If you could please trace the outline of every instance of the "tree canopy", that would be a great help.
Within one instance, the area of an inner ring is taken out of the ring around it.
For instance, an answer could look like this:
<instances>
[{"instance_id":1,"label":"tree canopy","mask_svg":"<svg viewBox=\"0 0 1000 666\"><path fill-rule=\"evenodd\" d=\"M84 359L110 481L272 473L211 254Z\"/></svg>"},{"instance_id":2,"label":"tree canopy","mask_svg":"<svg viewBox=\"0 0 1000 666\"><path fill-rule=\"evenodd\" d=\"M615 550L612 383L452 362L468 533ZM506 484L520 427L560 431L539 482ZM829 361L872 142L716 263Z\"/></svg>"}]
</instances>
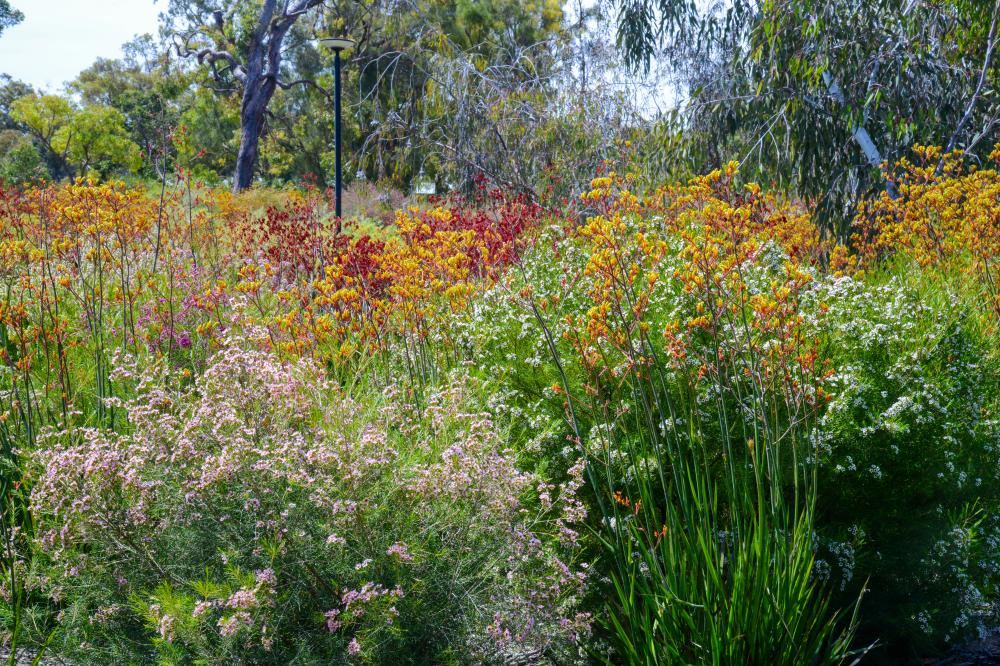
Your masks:
<instances>
[{"instance_id":1,"label":"tree canopy","mask_svg":"<svg viewBox=\"0 0 1000 666\"><path fill-rule=\"evenodd\" d=\"M24 17L23 13L10 5L9 0L0 0L0 35L6 29L21 22Z\"/></svg>"},{"instance_id":2,"label":"tree canopy","mask_svg":"<svg viewBox=\"0 0 1000 666\"><path fill-rule=\"evenodd\" d=\"M552 185L552 165L559 164L587 179L613 150L616 138L645 123L640 109L620 93L617 54L595 48L594 32L609 22L602 5L594 5L572 20L560 0L364 0L348 3L282 0L172 0L165 6L159 36L143 35L124 45L121 59L98 59L66 85L65 93L42 95L8 76L0 81L0 128L22 133L41 157L51 178L81 173L129 175L160 180L181 167L199 179L245 186L250 183L331 182L334 162L333 53L319 45L317 37L348 34L357 44L343 53L343 109L346 181L362 179L405 191L419 173L443 187L469 190L481 178L529 192ZM74 123L108 128L114 145L99 146L69 138ZM257 71L248 90L247 73Z\"/></svg>"},{"instance_id":3,"label":"tree canopy","mask_svg":"<svg viewBox=\"0 0 1000 666\"><path fill-rule=\"evenodd\" d=\"M995 54L1000 3L966 0L897 2L893 0L735 0L723 6L680 0L621 0L617 39L629 63L636 68L648 67L653 57L660 56L678 71L691 100L681 121L691 140L685 146L687 159L710 164L732 158L818 202L822 217L845 220L857 196L887 186L879 170L883 161L894 162L915 142L963 149L975 161L984 147L988 153L1000 118L1000 98L995 94L1000 68Z\"/></svg>"},{"instance_id":4,"label":"tree canopy","mask_svg":"<svg viewBox=\"0 0 1000 666\"><path fill-rule=\"evenodd\" d=\"M131 172L139 168L142 158L139 148L128 136L123 114L113 107L96 104L76 108L66 99L60 96L29 94L12 102L10 115L13 120L27 128L28 132L42 145L57 162L61 171L69 175L83 175L92 170L104 175L114 169L124 169Z\"/></svg>"},{"instance_id":5,"label":"tree canopy","mask_svg":"<svg viewBox=\"0 0 1000 666\"><path fill-rule=\"evenodd\" d=\"M480 177L530 192L545 182L554 163L582 179L611 153L613 140L642 131L643 162L648 170L680 177L738 160L745 175L812 201L825 229L843 235L857 197L894 187L882 170L919 142L963 150L970 162L981 160L1000 127L999 0L871 0L732 0L721 4L687 0L612 0L596 3L562 3L557 0L363 0L347 3L319 0L169 0L158 37L141 36L125 45L122 59L98 59L69 84L61 101L36 95L31 87L7 77L0 81L0 128L25 132L55 178L97 167L90 150L56 136L56 130L90 107L77 121L113 127L117 148L97 160L104 170L159 178L174 168L183 145L183 162L199 179L230 180L238 189L254 182L330 182L333 169L333 54L318 44L320 36L349 35L356 46L343 52L345 176L387 183L404 190L420 172L444 187L467 188ZM662 89L639 98L637 84L649 71L654 85L666 71L675 83L678 108L664 110ZM12 25L22 14L0 0L0 25ZM617 30L618 54L606 48L605 25ZM34 99L14 112L15 99Z\"/></svg>"}]
</instances>

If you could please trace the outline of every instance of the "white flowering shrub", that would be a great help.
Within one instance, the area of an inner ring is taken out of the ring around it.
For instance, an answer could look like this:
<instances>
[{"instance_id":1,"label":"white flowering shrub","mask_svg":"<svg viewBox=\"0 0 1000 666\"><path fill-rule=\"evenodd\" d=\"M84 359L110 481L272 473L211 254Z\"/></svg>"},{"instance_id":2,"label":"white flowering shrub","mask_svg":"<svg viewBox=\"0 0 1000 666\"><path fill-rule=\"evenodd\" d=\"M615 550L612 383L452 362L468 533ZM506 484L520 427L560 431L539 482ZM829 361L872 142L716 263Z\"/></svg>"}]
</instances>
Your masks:
<instances>
[{"instance_id":1,"label":"white flowering shrub","mask_svg":"<svg viewBox=\"0 0 1000 666\"><path fill-rule=\"evenodd\" d=\"M825 312L822 318L836 369L832 399L815 437L820 457L818 573L833 579L835 589L854 594L864 585L868 591L862 605L865 635L906 652L898 658L924 654L997 625L996 590L1000 582L1000 509L994 501L1000 491L999 371L989 345L959 301L908 286L898 278L869 286L846 277L825 283L814 296Z\"/></svg>"}]
</instances>

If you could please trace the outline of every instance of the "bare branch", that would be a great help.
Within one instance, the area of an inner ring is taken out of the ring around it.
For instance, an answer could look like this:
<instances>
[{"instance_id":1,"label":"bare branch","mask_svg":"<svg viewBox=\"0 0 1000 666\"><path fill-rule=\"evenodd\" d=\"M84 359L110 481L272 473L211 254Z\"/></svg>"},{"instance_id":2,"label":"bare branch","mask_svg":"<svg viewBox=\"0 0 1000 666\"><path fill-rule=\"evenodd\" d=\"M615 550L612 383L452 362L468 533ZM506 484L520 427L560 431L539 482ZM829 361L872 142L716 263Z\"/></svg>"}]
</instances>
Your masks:
<instances>
[{"instance_id":1,"label":"bare branch","mask_svg":"<svg viewBox=\"0 0 1000 666\"><path fill-rule=\"evenodd\" d=\"M1000 0L996 0L991 23L987 39L987 46L983 64L977 84L963 115L951 136L943 152L936 168L936 173L940 174L943 168L946 155L954 150L958 137L971 117L973 110L986 81L994 48L998 40L994 38L998 17L1000 13Z\"/></svg>"},{"instance_id":2,"label":"bare branch","mask_svg":"<svg viewBox=\"0 0 1000 666\"><path fill-rule=\"evenodd\" d=\"M233 74L238 79L244 82L246 74L245 68L236 57L227 51L213 49L209 47L198 49L192 49L188 43L193 34L185 37L183 43L174 40L174 44L178 57L185 58L195 57L199 64L208 63L214 67L217 62L222 61L228 63Z\"/></svg>"},{"instance_id":3,"label":"bare branch","mask_svg":"<svg viewBox=\"0 0 1000 666\"><path fill-rule=\"evenodd\" d=\"M329 91L322 87L312 79L301 79L289 82L284 82L279 79L276 80L276 85L282 89L287 90L298 85L310 86L314 88L329 99L333 96Z\"/></svg>"},{"instance_id":4,"label":"bare branch","mask_svg":"<svg viewBox=\"0 0 1000 666\"><path fill-rule=\"evenodd\" d=\"M206 62L213 64L221 60L228 62L235 77L241 80L245 80L245 69L237 60L233 55L225 51L216 51L209 48L205 48L197 52L196 57L200 65Z\"/></svg>"}]
</instances>

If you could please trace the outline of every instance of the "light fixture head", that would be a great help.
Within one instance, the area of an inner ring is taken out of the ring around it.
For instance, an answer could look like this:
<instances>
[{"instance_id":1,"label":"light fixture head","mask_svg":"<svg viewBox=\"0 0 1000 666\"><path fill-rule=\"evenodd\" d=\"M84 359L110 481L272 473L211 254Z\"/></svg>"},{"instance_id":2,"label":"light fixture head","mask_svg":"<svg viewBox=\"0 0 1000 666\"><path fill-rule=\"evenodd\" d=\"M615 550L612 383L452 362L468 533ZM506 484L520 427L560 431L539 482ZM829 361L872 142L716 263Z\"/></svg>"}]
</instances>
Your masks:
<instances>
[{"instance_id":1,"label":"light fixture head","mask_svg":"<svg viewBox=\"0 0 1000 666\"><path fill-rule=\"evenodd\" d=\"M352 47L357 43L353 40L345 37L332 37L328 38L323 38L319 39L320 43L333 50L338 52Z\"/></svg>"},{"instance_id":2,"label":"light fixture head","mask_svg":"<svg viewBox=\"0 0 1000 666\"><path fill-rule=\"evenodd\" d=\"M434 180L427 178L424 173L423 167L422 166L419 172L412 184L412 194L417 195L429 196L436 194L436 185Z\"/></svg>"}]
</instances>

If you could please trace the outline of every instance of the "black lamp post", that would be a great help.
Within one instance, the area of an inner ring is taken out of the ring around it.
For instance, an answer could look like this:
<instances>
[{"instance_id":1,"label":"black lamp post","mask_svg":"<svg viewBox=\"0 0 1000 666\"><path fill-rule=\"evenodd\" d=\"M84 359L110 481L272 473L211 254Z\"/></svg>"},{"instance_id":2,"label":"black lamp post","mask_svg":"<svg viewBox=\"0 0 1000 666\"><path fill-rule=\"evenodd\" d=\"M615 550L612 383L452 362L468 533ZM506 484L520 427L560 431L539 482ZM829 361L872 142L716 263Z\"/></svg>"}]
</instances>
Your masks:
<instances>
[{"instance_id":1,"label":"black lamp post","mask_svg":"<svg viewBox=\"0 0 1000 666\"><path fill-rule=\"evenodd\" d=\"M341 51L353 47L355 42L348 38L326 38L319 41L335 51L335 157L336 201L336 212L338 228L342 217L342 146L341 95Z\"/></svg>"}]
</instances>

